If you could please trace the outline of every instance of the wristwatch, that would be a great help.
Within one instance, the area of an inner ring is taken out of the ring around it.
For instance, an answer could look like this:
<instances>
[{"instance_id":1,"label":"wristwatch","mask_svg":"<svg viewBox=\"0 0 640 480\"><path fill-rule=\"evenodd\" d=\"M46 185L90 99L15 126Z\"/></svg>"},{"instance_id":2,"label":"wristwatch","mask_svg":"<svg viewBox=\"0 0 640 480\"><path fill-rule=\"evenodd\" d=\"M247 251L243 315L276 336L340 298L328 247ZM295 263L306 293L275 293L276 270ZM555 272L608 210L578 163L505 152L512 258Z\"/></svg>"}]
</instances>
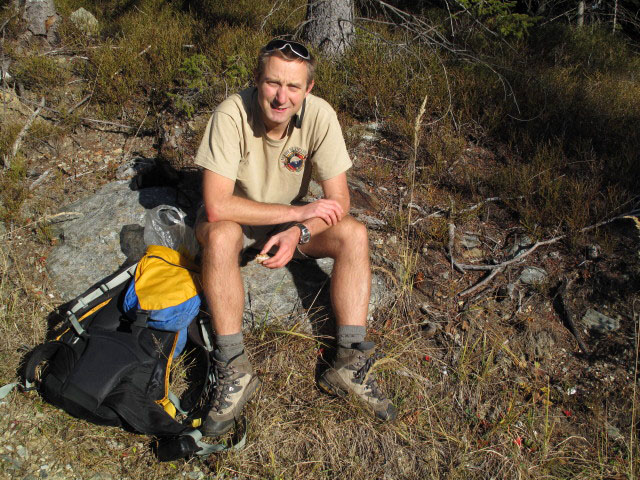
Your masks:
<instances>
[{"instance_id":1,"label":"wristwatch","mask_svg":"<svg viewBox=\"0 0 640 480\"><path fill-rule=\"evenodd\" d=\"M309 230L304 224L300 223L296 223L295 226L296 226L300 229L301 233L300 238L298 243L302 245L308 243L311 235Z\"/></svg>"}]
</instances>

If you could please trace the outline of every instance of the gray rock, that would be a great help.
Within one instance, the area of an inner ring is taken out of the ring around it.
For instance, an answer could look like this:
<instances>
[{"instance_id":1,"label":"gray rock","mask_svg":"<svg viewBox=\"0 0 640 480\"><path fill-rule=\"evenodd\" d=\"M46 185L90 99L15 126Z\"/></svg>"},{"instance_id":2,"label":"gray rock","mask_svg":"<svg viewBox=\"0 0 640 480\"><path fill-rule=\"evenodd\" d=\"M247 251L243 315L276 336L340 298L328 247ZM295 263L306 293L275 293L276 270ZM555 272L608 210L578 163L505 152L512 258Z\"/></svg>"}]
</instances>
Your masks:
<instances>
[{"instance_id":1,"label":"gray rock","mask_svg":"<svg viewBox=\"0 0 640 480\"><path fill-rule=\"evenodd\" d=\"M68 301L83 292L90 286L115 271L127 262L136 262L140 257L140 241L135 239L136 233L141 236L146 210L162 204L172 204L175 198L175 191L170 188L149 188L133 192L128 186L127 182L119 181L104 186L91 197L81 200L63 208L63 212L74 212L66 218L60 217L55 219L62 232L63 242L50 253L47 260L47 268L51 279L64 301Z\"/></svg>"},{"instance_id":2,"label":"gray rock","mask_svg":"<svg viewBox=\"0 0 640 480\"><path fill-rule=\"evenodd\" d=\"M88 35L92 35L98 33L99 27L99 22L92 13L81 7L72 13L69 18L70 20L79 30Z\"/></svg>"},{"instance_id":3,"label":"gray rock","mask_svg":"<svg viewBox=\"0 0 640 480\"><path fill-rule=\"evenodd\" d=\"M46 37L48 41L55 41L57 29L59 22L59 16L56 12L53 0L25 0L24 5L24 13L22 18L26 21L28 31L33 35Z\"/></svg>"},{"instance_id":4,"label":"gray rock","mask_svg":"<svg viewBox=\"0 0 640 480\"><path fill-rule=\"evenodd\" d=\"M100 280L109 275L125 264L137 261L144 252L143 233L147 210L162 204L171 205L176 192L169 188L151 188L134 191L130 190L126 181L119 181L104 186L92 196L63 208L63 212L75 212L66 216L57 217L64 241L51 252L46 263L49 275L64 301L72 299ZM329 312L328 285L333 262L330 258L300 262L292 262L286 268L273 270L264 267L251 260L242 269L245 288L245 323L252 326L279 321L286 324L292 317L298 319L302 308L307 309L308 316L327 316ZM390 294L381 276L373 275L370 314L378 305L388 302Z\"/></svg>"},{"instance_id":5,"label":"gray rock","mask_svg":"<svg viewBox=\"0 0 640 480\"><path fill-rule=\"evenodd\" d=\"M369 215L361 213L357 215L357 219L364 223L368 228L373 229L379 229L383 228L387 225L386 221L379 219Z\"/></svg>"},{"instance_id":6,"label":"gray rock","mask_svg":"<svg viewBox=\"0 0 640 480\"><path fill-rule=\"evenodd\" d=\"M0 455L0 466L9 471L18 470L22 467L23 463L22 461L9 455Z\"/></svg>"},{"instance_id":7,"label":"gray rock","mask_svg":"<svg viewBox=\"0 0 640 480\"><path fill-rule=\"evenodd\" d=\"M144 174L156 168L156 160L151 158L137 157L130 160L119 167L116 172L116 178L119 180L127 180L139 175Z\"/></svg>"},{"instance_id":8,"label":"gray rock","mask_svg":"<svg viewBox=\"0 0 640 480\"><path fill-rule=\"evenodd\" d=\"M508 283L507 285L503 285L499 287L497 294L498 300L514 299L515 291L517 287L514 283Z\"/></svg>"},{"instance_id":9,"label":"gray rock","mask_svg":"<svg viewBox=\"0 0 640 480\"><path fill-rule=\"evenodd\" d=\"M528 285L533 285L543 283L549 274L545 270L537 267L525 267L521 273L518 280L522 283Z\"/></svg>"},{"instance_id":10,"label":"gray rock","mask_svg":"<svg viewBox=\"0 0 640 480\"><path fill-rule=\"evenodd\" d=\"M589 308L582 319L584 325L591 330L603 334L619 330L620 326L620 322L619 319L613 319L593 309Z\"/></svg>"},{"instance_id":11,"label":"gray rock","mask_svg":"<svg viewBox=\"0 0 640 480\"><path fill-rule=\"evenodd\" d=\"M607 434L612 440L616 442L620 442L624 441L624 438L619 429L613 425L607 422L605 425L607 433Z\"/></svg>"},{"instance_id":12,"label":"gray rock","mask_svg":"<svg viewBox=\"0 0 640 480\"><path fill-rule=\"evenodd\" d=\"M304 330L309 331L311 324L323 324L325 319L331 315L329 292L329 278L333 265L333 259L319 259L317 260L291 261L285 268L274 270L269 269L252 260L242 267L242 272L245 290L245 303L244 318L245 326L253 328L272 323L288 325L293 320L298 321L300 313L304 310L308 311L306 319L312 321L303 323ZM371 294L369 305L369 316L373 313L377 307L390 301L390 295L381 276L373 275Z\"/></svg>"},{"instance_id":13,"label":"gray rock","mask_svg":"<svg viewBox=\"0 0 640 480\"><path fill-rule=\"evenodd\" d=\"M19 445L16 450L17 454L23 459L27 459L29 455L28 452L28 451L24 446L20 445Z\"/></svg>"},{"instance_id":14,"label":"gray rock","mask_svg":"<svg viewBox=\"0 0 640 480\"><path fill-rule=\"evenodd\" d=\"M543 330L538 332L534 336L534 351L536 358L540 358L551 359L553 356L553 348L555 344L555 338L548 332Z\"/></svg>"},{"instance_id":15,"label":"gray rock","mask_svg":"<svg viewBox=\"0 0 640 480\"><path fill-rule=\"evenodd\" d=\"M460 240L460 245L467 249L472 249L480 246L481 242L478 236L477 235L469 234L464 234L461 241Z\"/></svg>"},{"instance_id":16,"label":"gray rock","mask_svg":"<svg viewBox=\"0 0 640 480\"><path fill-rule=\"evenodd\" d=\"M514 241L513 245L511 247L508 252L511 257L514 257L520 254L521 252L534 244L534 241L527 235L516 235Z\"/></svg>"},{"instance_id":17,"label":"gray rock","mask_svg":"<svg viewBox=\"0 0 640 480\"><path fill-rule=\"evenodd\" d=\"M105 473L96 473L90 477L89 480L113 480L113 476L109 474Z\"/></svg>"},{"instance_id":18,"label":"gray rock","mask_svg":"<svg viewBox=\"0 0 640 480\"><path fill-rule=\"evenodd\" d=\"M596 244L592 244L592 245L587 246L586 253L587 258L591 260L595 260L599 258L601 254L601 248L600 246Z\"/></svg>"}]
</instances>

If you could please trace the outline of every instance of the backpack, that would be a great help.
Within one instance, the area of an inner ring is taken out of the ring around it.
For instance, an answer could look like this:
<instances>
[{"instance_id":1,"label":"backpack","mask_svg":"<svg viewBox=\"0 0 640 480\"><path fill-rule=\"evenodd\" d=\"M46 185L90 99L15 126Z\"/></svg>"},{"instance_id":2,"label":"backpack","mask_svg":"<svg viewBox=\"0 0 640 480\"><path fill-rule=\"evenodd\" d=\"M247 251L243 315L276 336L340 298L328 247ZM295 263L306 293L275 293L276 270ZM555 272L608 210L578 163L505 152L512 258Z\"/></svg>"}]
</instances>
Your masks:
<instances>
[{"instance_id":1,"label":"backpack","mask_svg":"<svg viewBox=\"0 0 640 480\"><path fill-rule=\"evenodd\" d=\"M244 436L229 446L207 444L201 441L202 435L198 428L210 408L211 388L215 381L210 366L211 344L207 330L208 321L199 318L188 332L189 326L199 313L201 288L197 270L187 258L170 248L152 245L137 264L117 272L70 303L65 318L70 326L54 340L36 347L24 365L25 390L36 388L45 400L76 417L101 425L115 426L158 437L155 454L163 461L243 447L246 436L246 422ZM185 347L188 335L194 342L189 354L187 377L191 379L189 387L180 400L168 390L172 363ZM44 367L37 377L36 370L44 363Z\"/></svg>"}]
</instances>

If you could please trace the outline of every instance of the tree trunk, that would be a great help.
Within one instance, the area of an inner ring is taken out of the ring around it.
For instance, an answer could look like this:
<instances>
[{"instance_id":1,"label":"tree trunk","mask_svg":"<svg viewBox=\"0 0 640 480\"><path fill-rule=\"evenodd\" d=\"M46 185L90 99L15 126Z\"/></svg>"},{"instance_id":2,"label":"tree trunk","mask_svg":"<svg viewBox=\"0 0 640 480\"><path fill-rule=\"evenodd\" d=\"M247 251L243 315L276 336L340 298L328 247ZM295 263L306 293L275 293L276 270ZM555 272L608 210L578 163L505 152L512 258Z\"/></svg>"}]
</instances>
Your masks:
<instances>
[{"instance_id":1,"label":"tree trunk","mask_svg":"<svg viewBox=\"0 0 640 480\"><path fill-rule=\"evenodd\" d=\"M353 11L353 0L308 0L308 4L305 27L303 33L304 39L312 45L319 48L325 54L340 56L351 46L354 38Z\"/></svg>"},{"instance_id":2,"label":"tree trunk","mask_svg":"<svg viewBox=\"0 0 640 480\"><path fill-rule=\"evenodd\" d=\"M578 27L582 27L584 23L584 18L585 4L584 0L580 0L578 3L577 12L577 25Z\"/></svg>"}]
</instances>

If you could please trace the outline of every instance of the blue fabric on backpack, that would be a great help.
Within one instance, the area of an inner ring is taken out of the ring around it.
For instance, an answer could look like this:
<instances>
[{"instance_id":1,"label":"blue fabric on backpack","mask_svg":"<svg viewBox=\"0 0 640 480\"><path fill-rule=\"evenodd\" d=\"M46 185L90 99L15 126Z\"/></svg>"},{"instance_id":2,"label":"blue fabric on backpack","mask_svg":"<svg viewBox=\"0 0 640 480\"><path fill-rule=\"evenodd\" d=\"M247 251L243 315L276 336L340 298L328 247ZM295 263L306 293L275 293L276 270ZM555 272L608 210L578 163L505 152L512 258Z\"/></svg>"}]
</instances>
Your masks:
<instances>
[{"instance_id":1,"label":"blue fabric on backpack","mask_svg":"<svg viewBox=\"0 0 640 480\"><path fill-rule=\"evenodd\" d=\"M200 295L196 295L180 304L159 310L150 310L147 325L153 328L164 331L178 332L178 338L173 358L175 358L182 353L187 341L187 330L189 325L198 314L201 303ZM133 279L127 289L123 303L123 310L130 319L135 320L138 312L141 309L139 300L135 288L135 282Z\"/></svg>"}]
</instances>

